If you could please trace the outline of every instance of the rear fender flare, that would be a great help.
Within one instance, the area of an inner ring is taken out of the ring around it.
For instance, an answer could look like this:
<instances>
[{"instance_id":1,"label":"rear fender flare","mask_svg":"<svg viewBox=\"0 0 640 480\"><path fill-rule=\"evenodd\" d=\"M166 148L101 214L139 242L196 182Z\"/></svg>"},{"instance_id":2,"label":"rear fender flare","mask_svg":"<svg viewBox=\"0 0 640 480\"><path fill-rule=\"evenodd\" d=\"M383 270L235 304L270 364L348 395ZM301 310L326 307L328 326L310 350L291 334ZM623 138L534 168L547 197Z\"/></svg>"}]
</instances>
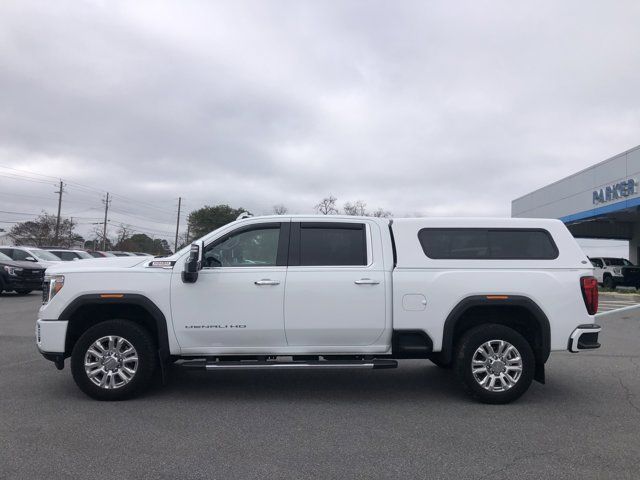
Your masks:
<instances>
[{"instance_id":1,"label":"rear fender flare","mask_svg":"<svg viewBox=\"0 0 640 480\"><path fill-rule=\"evenodd\" d=\"M542 310L534 301L527 297L523 296L516 296L500 294L492 294L490 295L480 295L467 297L458 303L453 309L447 317L444 324L442 350L441 356L445 362L450 362L453 357L455 328L457 323L470 308L475 307L504 307L513 306L525 308L533 317L541 333L541 345L537 348L533 348L536 355L536 363L544 365L549 357L551 340L550 325L548 318ZM500 297L498 300L494 297Z\"/></svg>"}]
</instances>

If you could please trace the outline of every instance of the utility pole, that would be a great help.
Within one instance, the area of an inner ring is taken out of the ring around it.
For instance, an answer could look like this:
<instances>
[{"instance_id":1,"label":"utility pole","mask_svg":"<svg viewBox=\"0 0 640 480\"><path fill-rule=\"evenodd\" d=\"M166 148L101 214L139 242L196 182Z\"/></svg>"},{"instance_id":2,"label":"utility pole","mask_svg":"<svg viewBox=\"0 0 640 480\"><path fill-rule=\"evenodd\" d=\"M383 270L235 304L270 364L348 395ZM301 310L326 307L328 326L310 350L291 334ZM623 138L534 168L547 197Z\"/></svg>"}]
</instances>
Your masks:
<instances>
[{"instance_id":1,"label":"utility pole","mask_svg":"<svg viewBox=\"0 0 640 480\"><path fill-rule=\"evenodd\" d=\"M177 216L176 229L174 247L174 252L177 251L178 238L180 221L181 205L181 197L179 197L178 202L178 211Z\"/></svg>"},{"instance_id":2,"label":"utility pole","mask_svg":"<svg viewBox=\"0 0 640 480\"><path fill-rule=\"evenodd\" d=\"M106 199L104 200L105 206L105 213L103 227L103 245L102 247L103 251L106 250L106 239L107 223L108 209L110 200L109 199L109 194L107 191L106 195Z\"/></svg>"},{"instance_id":3,"label":"utility pole","mask_svg":"<svg viewBox=\"0 0 640 480\"><path fill-rule=\"evenodd\" d=\"M55 231L54 239L54 243L56 247L58 246L59 236L59 232L61 216L61 209L62 195L64 191L64 183L60 179L59 190L55 192L59 194L58 204L57 217Z\"/></svg>"},{"instance_id":4,"label":"utility pole","mask_svg":"<svg viewBox=\"0 0 640 480\"><path fill-rule=\"evenodd\" d=\"M190 241L190 224L188 221L187 227L186 238L186 242L184 243L189 243Z\"/></svg>"}]
</instances>

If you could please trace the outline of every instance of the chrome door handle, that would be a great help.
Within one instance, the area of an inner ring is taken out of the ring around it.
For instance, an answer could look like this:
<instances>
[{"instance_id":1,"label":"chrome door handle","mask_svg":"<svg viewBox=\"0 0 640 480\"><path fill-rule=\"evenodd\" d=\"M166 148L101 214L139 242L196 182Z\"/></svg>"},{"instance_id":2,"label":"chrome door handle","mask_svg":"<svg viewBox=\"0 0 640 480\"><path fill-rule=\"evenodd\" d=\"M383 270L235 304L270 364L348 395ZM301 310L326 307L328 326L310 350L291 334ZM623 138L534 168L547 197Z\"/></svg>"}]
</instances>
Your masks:
<instances>
[{"instance_id":1,"label":"chrome door handle","mask_svg":"<svg viewBox=\"0 0 640 480\"><path fill-rule=\"evenodd\" d=\"M280 283L279 281L268 279L264 279L253 282L256 285L279 285Z\"/></svg>"},{"instance_id":2,"label":"chrome door handle","mask_svg":"<svg viewBox=\"0 0 640 480\"><path fill-rule=\"evenodd\" d=\"M367 278L362 278L362 279L354 281L355 284L360 285L376 285L380 283L380 281L374 280Z\"/></svg>"}]
</instances>

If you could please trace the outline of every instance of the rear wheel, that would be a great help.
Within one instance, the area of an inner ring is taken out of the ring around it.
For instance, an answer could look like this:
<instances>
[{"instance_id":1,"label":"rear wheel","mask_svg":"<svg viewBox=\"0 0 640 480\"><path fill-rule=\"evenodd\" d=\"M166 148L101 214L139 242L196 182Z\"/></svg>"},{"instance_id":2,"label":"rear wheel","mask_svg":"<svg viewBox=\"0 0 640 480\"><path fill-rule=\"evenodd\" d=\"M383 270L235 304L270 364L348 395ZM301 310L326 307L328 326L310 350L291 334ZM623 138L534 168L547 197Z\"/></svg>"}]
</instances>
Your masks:
<instances>
[{"instance_id":1,"label":"rear wheel","mask_svg":"<svg viewBox=\"0 0 640 480\"><path fill-rule=\"evenodd\" d=\"M474 328L466 332L461 338L457 345L455 363L456 372L470 395L483 403L500 404L508 403L520 397L529 387L533 379L535 368L535 358L531 347L527 340L518 332L506 326L495 324L486 324Z\"/></svg>"},{"instance_id":2,"label":"rear wheel","mask_svg":"<svg viewBox=\"0 0 640 480\"><path fill-rule=\"evenodd\" d=\"M79 339L74 346L71 358L71 367L74 380L78 386L84 393L97 400L122 400L134 397L146 389L150 384L157 365L157 350L152 337L144 328L128 320L110 320L98 324L87 330Z\"/></svg>"}]
</instances>

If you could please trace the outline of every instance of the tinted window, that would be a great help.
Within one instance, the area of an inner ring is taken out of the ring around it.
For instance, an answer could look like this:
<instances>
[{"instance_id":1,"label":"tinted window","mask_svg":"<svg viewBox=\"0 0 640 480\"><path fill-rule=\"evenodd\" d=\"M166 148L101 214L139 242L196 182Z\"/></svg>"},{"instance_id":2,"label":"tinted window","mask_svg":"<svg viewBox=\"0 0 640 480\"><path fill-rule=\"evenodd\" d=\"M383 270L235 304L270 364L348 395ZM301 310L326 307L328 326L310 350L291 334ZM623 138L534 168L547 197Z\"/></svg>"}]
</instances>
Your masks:
<instances>
[{"instance_id":1,"label":"tinted window","mask_svg":"<svg viewBox=\"0 0 640 480\"><path fill-rule=\"evenodd\" d=\"M625 259L619 258L604 258L605 261L608 266L628 266L632 265L632 263Z\"/></svg>"},{"instance_id":2,"label":"tinted window","mask_svg":"<svg viewBox=\"0 0 640 480\"><path fill-rule=\"evenodd\" d=\"M74 252L66 251L52 251L51 253L55 254L58 257L64 261L71 261L76 260L77 256Z\"/></svg>"},{"instance_id":3,"label":"tinted window","mask_svg":"<svg viewBox=\"0 0 640 480\"><path fill-rule=\"evenodd\" d=\"M423 229L417 234L424 252L429 257L435 259L557 259L558 251L549 233L543 230L521 229Z\"/></svg>"},{"instance_id":4,"label":"tinted window","mask_svg":"<svg viewBox=\"0 0 640 480\"><path fill-rule=\"evenodd\" d=\"M27 256L28 257L32 257L32 255L22 250L15 249L13 252L13 259L17 261L26 261Z\"/></svg>"},{"instance_id":5,"label":"tinted window","mask_svg":"<svg viewBox=\"0 0 640 480\"><path fill-rule=\"evenodd\" d=\"M334 266L367 265L367 260L365 230L364 224L343 224L301 223L300 228L300 265L307 266Z\"/></svg>"},{"instance_id":6,"label":"tinted window","mask_svg":"<svg viewBox=\"0 0 640 480\"><path fill-rule=\"evenodd\" d=\"M277 261L280 228L276 227L270 227L242 231L238 233L229 235L207 247L204 254L204 263L206 267L212 267L275 266Z\"/></svg>"},{"instance_id":7,"label":"tinted window","mask_svg":"<svg viewBox=\"0 0 640 480\"><path fill-rule=\"evenodd\" d=\"M595 259L590 259L591 262L594 267L602 268L603 266L603 264L601 260L599 259L597 259L593 258Z\"/></svg>"},{"instance_id":8,"label":"tinted window","mask_svg":"<svg viewBox=\"0 0 640 480\"><path fill-rule=\"evenodd\" d=\"M9 248L0 248L0 252L6 255L11 259L13 259L13 249Z\"/></svg>"}]
</instances>

